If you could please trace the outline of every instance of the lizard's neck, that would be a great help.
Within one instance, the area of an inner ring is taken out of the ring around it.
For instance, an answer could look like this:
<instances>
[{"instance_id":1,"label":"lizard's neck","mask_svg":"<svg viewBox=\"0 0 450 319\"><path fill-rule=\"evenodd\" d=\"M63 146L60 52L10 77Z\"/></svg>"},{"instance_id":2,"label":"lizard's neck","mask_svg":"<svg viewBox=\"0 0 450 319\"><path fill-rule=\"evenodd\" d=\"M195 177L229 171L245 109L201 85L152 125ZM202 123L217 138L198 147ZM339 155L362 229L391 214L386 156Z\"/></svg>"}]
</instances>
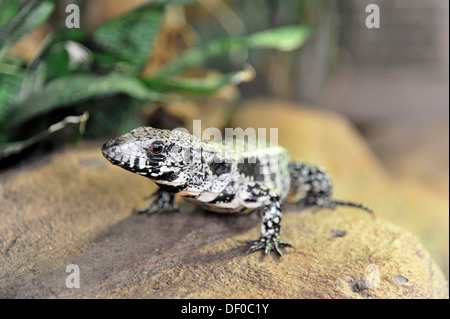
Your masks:
<instances>
[{"instance_id":1,"label":"lizard's neck","mask_svg":"<svg viewBox=\"0 0 450 319\"><path fill-rule=\"evenodd\" d=\"M181 196L192 197L196 197L200 195L209 189L213 180L213 175L207 163L200 162L195 164L184 172L180 172L178 176L172 180L157 180L149 178L154 182L162 189L167 191Z\"/></svg>"}]
</instances>

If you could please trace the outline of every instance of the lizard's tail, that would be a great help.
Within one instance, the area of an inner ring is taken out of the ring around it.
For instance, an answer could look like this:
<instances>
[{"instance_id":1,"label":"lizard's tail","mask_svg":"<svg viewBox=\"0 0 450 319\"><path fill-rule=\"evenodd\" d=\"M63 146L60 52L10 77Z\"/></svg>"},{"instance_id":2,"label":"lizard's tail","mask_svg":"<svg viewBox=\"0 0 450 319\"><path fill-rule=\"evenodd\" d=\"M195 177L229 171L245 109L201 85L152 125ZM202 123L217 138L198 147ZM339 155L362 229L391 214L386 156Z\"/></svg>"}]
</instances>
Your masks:
<instances>
[{"instance_id":1,"label":"lizard's tail","mask_svg":"<svg viewBox=\"0 0 450 319\"><path fill-rule=\"evenodd\" d=\"M365 205L358 203L351 202L347 201L333 200L332 203L336 205L347 206L349 206L359 208L364 210L372 214L373 212L373 210L369 207Z\"/></svg>"}]
</instances>

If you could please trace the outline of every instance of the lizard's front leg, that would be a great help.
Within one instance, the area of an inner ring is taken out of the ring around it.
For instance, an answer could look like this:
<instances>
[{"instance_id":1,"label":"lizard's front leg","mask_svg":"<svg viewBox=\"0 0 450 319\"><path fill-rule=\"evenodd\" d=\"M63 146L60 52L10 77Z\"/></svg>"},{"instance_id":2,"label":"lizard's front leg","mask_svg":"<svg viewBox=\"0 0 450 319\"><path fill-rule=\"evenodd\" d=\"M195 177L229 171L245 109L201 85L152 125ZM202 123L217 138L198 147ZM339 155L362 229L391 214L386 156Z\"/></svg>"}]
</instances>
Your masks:
<instances>
[{"instance_id":1,"label":"lizard's front leg","mask_svg":"<svg viewBox=\"0 0 450 319\"><path fill-rule=\"evenodd\" d=\"M144 198L149 199L156 197L154 201L148 205L141 209L134 212L140 214L146 214L151 215L159 212L178 211L179 209L177 205L174 201L174 195L167 191L160 189L159 188L156 192L149 195Z\"/></svg>"},{"instance_id":2,"label":"lizard's front leg","mask_svg":"<svg viewBox=\"0 0 450 319\"><path fill-rule=\"evenodd\" d=\"M288 243L284 243L280 241L280 233L282 213L281 208L281 201L279 196L265 186L257 183L250 183L240 190L238 195L244 205L250 208L255 207L255 209L260 208L263 214L261 226L261 234L259 239L245 241L251 245L248 252L253 252L259 250L263 250L266 255L272 250L276 251L281 258L282 254L280 248L285 247L292 247L292 245Z\"/></svg>"}]
</instances>

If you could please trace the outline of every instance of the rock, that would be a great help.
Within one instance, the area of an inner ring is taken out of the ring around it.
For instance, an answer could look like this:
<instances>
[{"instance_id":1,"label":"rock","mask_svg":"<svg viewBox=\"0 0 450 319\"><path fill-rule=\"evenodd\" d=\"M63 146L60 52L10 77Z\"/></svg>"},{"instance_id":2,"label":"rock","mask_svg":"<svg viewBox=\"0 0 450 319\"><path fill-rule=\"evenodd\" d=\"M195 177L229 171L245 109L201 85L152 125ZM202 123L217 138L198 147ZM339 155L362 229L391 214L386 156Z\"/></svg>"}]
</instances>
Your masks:
<instances>
[{"instance_id":1,"label":"rock","mask_svg":"<svg viewBox=\"0 0 450 319\"><path fill-rule=\"evenodd\" d=\"M386 205L368 201L371 191L360 192L352 186L351 180L362 185L368 180L377 181L381 177L372 177L373 170L364 168L361 160L354 160L353 170L347 168L348 162L338 149L328 149L336 160L335 167L341 166L350 173L347 182L342 174L337 183L344 180L339 189L339 197L370 202L377 210L376 217L356 209L341 207L334 211L327 210L298 212L293 205L285 204L281 240L293 243L294 248L286 248L284 256L280 260L273 254L265 257L259 252L246 255L245 239L259 237L259 219L257 214L238 216L225 216L204 212L188 202L180 202L181 212L156 215L150 217L131 214L132 208L139 208L146 204L142 197L154 190L153 184L146 179L111 165L102 156L100 150L101 143L84 144L76 148L69 148L23 166L5 172L0 175L0 293L3 298L269 298L449 298L446 278L416 237L382 218ZM80 288L67 288L66 279L72 274L66 271L67 265L79 265ZM353 143L340 146L352 154ZM332 125L321 122L321 126L328 128Z\"/></svg>"},{"instance_id":2,"label":"rock","mask_svg":"<svg viewBox=\"0 0 450 319\"><path fill-rule=\"evenodd\" d=\"M232 234L240 230L242 234L226 237L236 222L228 218L223 221L209 215L205 222L212 222L206 231L202 226L206 218L197 211L186 214L185 218L168 227L166 231L176 230L180 237L175 241L167 234L162 235L157 229L168 223L171 216L158 216L156 221L142 223L134 217L118 226L114 231L124 231L109 240L104 239L73 261L81 267L81 288L77 290L64 288L64 284L67 273L61 268L40 280L39 291L58 297L157 298L363 298L446 298L446 282L442 275L414 237L405 233L383 221L368 221L351 212L342 212L337 218L330 212L321 215L286 213L284 237L294 238L295 249L290 249L279 262L271 256L262 259L260 254L245 255L246 248L241 245L244 239L257 236L257 231L247 231L237 228ZM332 238L328 233L335 227L349 229L347 238ZM31 297L36 296L32 286L27 285L18 290L20 296ZM211 238L213 243L205 246L204 238ZM370 280L367 276L367 272L375 272ZM256 226L258 222L252 217L251 222ZM398 275L407 280L397 281ZM183 231L185 224L192 226ZM358 231L350 231L354 226ZM249 224L238 220L242 224Z\"/></svg>"}]
</instances>

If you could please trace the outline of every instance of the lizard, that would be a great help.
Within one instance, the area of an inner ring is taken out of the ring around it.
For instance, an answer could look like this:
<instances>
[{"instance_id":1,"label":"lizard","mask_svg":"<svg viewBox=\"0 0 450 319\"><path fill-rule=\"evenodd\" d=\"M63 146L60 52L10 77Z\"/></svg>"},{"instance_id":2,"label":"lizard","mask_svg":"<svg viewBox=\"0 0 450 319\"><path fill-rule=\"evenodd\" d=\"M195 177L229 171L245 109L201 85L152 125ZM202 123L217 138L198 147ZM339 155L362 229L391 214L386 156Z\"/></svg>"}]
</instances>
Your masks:
<instances>
[{"instance_id":1,"label":"lizard","mask_svg":"<svg viewBox=\"0 0 450 319\"><path fill-rule=\"evenodd\" d=\"M332 199L333 186L330 175L321 167L309 163L291 161L289 152L281 146L269 144L265 141L240 138L227 139L222 143L202 139L180 130L166 130L142 126L107 142L102 147L102 152L106 159L115 165L148 178L160 187L157 191L145 198L155 197L154 201L136 212L151 215L158 212L177 211L178 207L174 201L174 195L182 196L186 200L194 202L208 211L224 214L244 214L259 210L262 214L260 237L254 240L250 239L245 242L250 245L249 252L261 250L267 255L271 251L275 251L281 258L282 254L280 248L293 246L280 240L280 233L282 214L282 205L284 201L295 202L301 210L314 206L321 208L335 209L339 205L358 207L372 214L372 209L363 204Z\"/></svg>"}]
</instances>

